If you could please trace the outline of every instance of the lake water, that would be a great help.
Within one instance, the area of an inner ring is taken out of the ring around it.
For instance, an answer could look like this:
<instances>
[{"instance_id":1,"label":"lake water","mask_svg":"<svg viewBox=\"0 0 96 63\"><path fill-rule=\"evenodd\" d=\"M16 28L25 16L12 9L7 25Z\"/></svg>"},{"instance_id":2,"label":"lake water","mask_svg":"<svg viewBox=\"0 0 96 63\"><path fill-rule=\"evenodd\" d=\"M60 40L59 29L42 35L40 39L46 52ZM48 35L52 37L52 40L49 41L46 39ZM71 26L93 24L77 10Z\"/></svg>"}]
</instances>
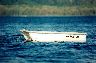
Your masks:
<instances>
[{"instance_id":1,"label":"lake water","mask_svg":"<svg viewBox=\"0 0 96 63\"><path fill-rule=\"evenodd\" d=\"M19 17L5 16L7 17L1 16L0 19L0 63L96 63L96 16L63 16L59 17L53 16L49 17L51 16L42 17L38 16L28 17ZM73 32L84 32L88 34L87 37L87 42L82 44L80 43L62 42L63 43L57 42L58 43L50 42L52 43L44 42L30 42L24 43L24 38L19 30L22 30L20 29L24 29L36 31L40 30L41 31L50 31Z\"/></svg>"}]
</instances>

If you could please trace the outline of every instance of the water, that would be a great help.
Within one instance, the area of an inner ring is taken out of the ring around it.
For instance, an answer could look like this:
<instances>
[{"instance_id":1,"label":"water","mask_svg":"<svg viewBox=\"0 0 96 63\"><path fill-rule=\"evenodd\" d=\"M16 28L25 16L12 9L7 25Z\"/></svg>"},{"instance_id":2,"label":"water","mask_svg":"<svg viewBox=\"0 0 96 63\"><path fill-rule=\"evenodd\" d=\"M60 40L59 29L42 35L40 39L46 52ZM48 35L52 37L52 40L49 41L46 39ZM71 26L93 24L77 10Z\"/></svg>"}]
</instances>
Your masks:
<instances>
[{"instance_id":1,"label":"water","mask_svg":"<svg viewBox=\"0 0 96 63\"><path fill-rule=\"evenodd\" d=\"M96 16L76 16L56 17L52 16L54 17L36 17L15 17L9 16L3 17L1 15L0 20L0 63L96 63ZM75 32L84 32L88 33L87 38L87 42L83 44L79 43L66 43L68 42L63 43L62 41L62 43L56 42L58 43L50 42L52 43L36 42L30 42L24 43L24 38L19 30L20 30L23 29L38 31L38 30L45 31L55 31Z\"/></svg>"}]
</instances>

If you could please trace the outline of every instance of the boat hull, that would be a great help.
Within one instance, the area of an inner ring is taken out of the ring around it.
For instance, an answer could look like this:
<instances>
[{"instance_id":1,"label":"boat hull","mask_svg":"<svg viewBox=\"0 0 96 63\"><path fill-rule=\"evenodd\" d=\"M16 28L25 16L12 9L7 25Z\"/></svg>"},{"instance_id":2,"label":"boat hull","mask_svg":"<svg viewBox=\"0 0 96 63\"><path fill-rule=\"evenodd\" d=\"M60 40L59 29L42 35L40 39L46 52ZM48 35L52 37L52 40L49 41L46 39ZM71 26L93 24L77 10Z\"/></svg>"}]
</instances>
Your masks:
<instances>
[{"instance_id":1,"label":"boat hull","mask_svg":"<svg viewBox=\"0 0 96 63\"><path fill-rule=\"evenodd\" d=\"M72 32L50 32L42 31L44 32L40 31L22 31L23 34L26 40L36 42L82 42L80 43L86 42L86 33L82 33Z\"/></svg>"}]
</instances>

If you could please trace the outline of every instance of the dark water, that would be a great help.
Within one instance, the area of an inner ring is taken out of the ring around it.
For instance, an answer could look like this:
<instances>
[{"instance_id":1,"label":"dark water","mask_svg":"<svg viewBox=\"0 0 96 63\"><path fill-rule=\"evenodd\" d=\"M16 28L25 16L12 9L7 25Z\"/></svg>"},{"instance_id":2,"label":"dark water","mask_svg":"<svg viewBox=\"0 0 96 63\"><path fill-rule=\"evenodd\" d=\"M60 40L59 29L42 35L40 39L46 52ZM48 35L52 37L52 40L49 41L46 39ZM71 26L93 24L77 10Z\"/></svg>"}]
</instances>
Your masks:
<instances>
[{"instance_id":1,"label":"dark water","mask_svg":"<svg viewBox=\"0 0 96 63\"><path fill-rule=\"evenodd\" d=\"M96 63L96 16L85 16L79 17L81 16L59 17L13 17L8 16L4 17L0 17L0 63ZM83 44L77 43L66 43L68 42L62 43L53 43L55 42L47 43L39 42L33 43L35 42L30 42L24 43L24 38L20 32L19 29L25 29L37 31L37 30L46 31L55 31L76 32L84 32L88 33L87 40L87 42Z\"/></svg>"}]
</instances>

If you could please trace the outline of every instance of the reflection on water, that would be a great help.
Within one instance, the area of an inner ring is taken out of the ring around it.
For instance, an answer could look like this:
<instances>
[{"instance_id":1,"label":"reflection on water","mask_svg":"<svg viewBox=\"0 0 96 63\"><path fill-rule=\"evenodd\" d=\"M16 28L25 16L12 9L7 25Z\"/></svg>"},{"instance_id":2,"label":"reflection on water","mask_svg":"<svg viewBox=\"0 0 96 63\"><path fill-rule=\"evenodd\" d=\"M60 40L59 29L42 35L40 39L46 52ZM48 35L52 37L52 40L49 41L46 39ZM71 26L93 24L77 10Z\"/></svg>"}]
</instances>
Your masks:
<instances>
[{"instance_id":1,"label":"reflection on water","mask_svg":"<svg viewBox=\"0 0 96 63\"><path fill-rule=\"evenodd\" d=\"M66 62L64 63L96 63L96 31L96 26L95 22L96 18L94 17L87 17L89 16L83 17L12 17L9 16L5 17L0 17L0 50L0 63L38 63L36 62L43 63L55 63L57 62L62 63ZM65 31L65 32L69 31L74 32L87 32L88 34L87 38L87 42L83 44L77 43L70 43L64 42L66 43L58 43L50 42L52 43L36 42L30 42L24 43L24 37L22 35L19 30L24 28L30 30L35 30L35 31L39 30L48 31Z\"/></svg>"}]
</instances>

